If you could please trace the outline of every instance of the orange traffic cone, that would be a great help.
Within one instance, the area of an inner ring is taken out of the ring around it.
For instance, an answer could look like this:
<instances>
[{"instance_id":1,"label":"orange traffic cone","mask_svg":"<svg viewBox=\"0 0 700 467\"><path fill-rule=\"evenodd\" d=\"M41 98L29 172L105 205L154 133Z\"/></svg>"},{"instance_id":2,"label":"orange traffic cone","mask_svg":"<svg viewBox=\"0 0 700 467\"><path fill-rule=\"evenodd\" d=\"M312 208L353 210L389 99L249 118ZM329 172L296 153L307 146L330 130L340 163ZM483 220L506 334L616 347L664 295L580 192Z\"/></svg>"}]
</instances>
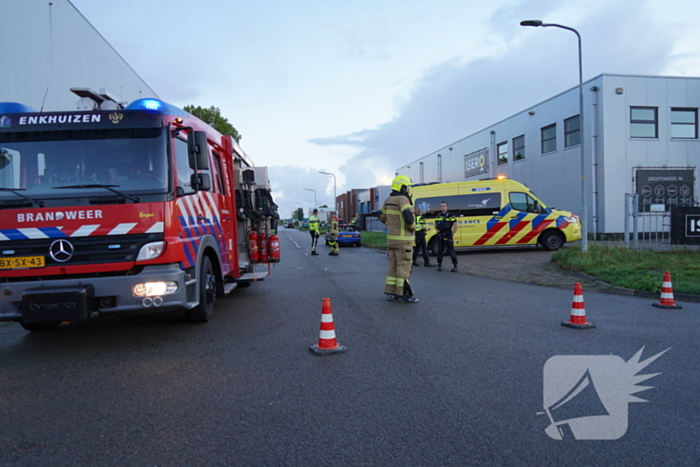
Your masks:
<instances>
[{"instance_id":1,"label":"orange traffic cone","mask_svg":"<svg viewBox=\"0 0 700 467\"><path fill-rule=\"evenodd\" d=\"M561 325L577 329L584 329L595 328L595 325L587 322L585 308L581 283L576 283L575 286L571 311L570 320L562 322Z\"/></svg>"},{"instance_id":2,"label":"orange traffic cone","mask_svg":"<svg viewBox=\"0 0 700 467\"><path fill-rule=\"evenodd\" d=\"M348 349L339 344L336 339L330 300L329 298L323 298L322 313L320 328L319 344L310 347L310 350L316 355L325 355L344 352Z\"/></svg>"},{"instance_id":3,"label":"orange traffic cone","mask_svg":"<svg viewBox=\"0 0 700 467\"><path fill-rule=\"evenodd\" d=\"M665 271L662 286L660 302L656 303L652 303L652 305L660 308L667 309L681 309L682 307L676 304L674 299L673 290L670 271Z\"/></svg>"}]
</instances>

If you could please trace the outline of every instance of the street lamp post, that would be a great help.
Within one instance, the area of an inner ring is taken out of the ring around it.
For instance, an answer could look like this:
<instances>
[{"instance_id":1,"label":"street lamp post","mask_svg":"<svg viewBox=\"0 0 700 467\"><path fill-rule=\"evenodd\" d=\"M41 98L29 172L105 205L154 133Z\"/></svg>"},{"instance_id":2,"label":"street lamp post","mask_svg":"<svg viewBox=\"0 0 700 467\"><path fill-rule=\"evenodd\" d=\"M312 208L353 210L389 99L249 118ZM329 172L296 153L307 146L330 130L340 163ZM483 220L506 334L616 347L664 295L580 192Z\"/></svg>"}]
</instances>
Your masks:
<instances>
[{"instance_id":1,"label":"street lamp post","mask_svg":"<svg viewBox=\"0 0 700 467\"><path fill-rule=\"evenodd\" d=\"M337 215L339 215L337 208L337 204L336 183L336 176L332 173L321 171L319 173L333 176L334 182L334 211L335 209Z\"/></svg>"},{"instance_id":2,"label":"street lamp post","mask_svg":"<svg viewBox=\"0 0 700 467\"><path fill-rule=\"evenodd\" d=\"M581 138L580 142L581 158L581 208L582 252L587 252L588 246L588 234L587 211L586 193L585 172L585 164L584 160L585 156L584 119L583 92L582 69L582 56L581 37L579 33L576 29L563 25L552 23L544 23L540 20L526 20L520 22L520 26L545 27L555 27L567 30L575 33L578 39L579 84L579 94L580 130Z\"/></svg>"},{"instance_id":3,"label":"street lamp post","mask_svg":"<svg viewBox=\"0 0 700 467\"><path fill-rule=\"evenodd\" d=\"M314 194L314 209L318 208L317 207L316 194L315 189L304 189L307 191L312 191Z\"/></svg>"}]
</instances>

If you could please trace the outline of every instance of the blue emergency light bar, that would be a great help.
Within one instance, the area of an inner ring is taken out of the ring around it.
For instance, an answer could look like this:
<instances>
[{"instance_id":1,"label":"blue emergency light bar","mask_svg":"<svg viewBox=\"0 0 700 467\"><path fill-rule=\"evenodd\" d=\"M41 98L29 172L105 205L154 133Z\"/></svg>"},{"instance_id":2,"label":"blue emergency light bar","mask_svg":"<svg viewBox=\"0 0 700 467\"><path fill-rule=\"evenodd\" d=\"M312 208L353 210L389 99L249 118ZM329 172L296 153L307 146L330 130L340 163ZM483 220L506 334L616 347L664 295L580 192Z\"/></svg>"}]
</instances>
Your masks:
<instances>
[{"instance_id":1,"label":"blue emergency light bar","mask_svg":"<svg viewBox=\"0 0 700 467\"><path fill-rule=\"evenodd\" d=\"M132 102L123 110L127 111L132 110L152 112L168 115L185 117L188 115L184 110L157 99L149 98L143 98Z\"/></svg>"},{"instance_id":2,"label":"blue emergency light bar","mask_svg":"<svg viewBox=\"0 0 700 467\"><path fill-rule=\"evenodd\" d=\"M36 110L30 107L23 104L12 102L0 102L0 115L6 114L17 113L36 113Z\"/></svg>"}]
</instances>

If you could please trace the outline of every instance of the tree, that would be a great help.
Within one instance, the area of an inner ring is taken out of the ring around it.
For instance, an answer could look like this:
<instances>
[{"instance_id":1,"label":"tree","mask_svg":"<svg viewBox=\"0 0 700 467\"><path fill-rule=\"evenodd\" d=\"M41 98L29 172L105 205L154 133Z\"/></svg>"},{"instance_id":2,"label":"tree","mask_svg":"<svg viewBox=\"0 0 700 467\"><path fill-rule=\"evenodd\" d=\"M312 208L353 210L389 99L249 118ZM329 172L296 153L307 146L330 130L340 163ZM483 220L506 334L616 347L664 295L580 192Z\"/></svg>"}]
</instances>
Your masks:
<instances>
[{"instance_id":1,"label":"tree","mask_svg":"<svg viewBox=\"0 0 700 467\"><path fill-rule=\"evenodd\" d=\"M222 116L219 108L212 106L208 108L203 108L199 106L188 105L184 107L185 111L190 113L208 124L212 125L216 130L223 134L233 136L231 137L239 144L242 137L231 123L226 118Z\"/></svg>"},{"instance_id":2,"label":"tree","mask_svg":"<svg viewBox=\"0 0 700 467\"><path fill-rule=\"evenodd\" d=\"M300 207L295 210L293 214L293 218L298 219L296 220L302 221L304 216L304 213L302 208Z\"/></svg>"}]
</instances>

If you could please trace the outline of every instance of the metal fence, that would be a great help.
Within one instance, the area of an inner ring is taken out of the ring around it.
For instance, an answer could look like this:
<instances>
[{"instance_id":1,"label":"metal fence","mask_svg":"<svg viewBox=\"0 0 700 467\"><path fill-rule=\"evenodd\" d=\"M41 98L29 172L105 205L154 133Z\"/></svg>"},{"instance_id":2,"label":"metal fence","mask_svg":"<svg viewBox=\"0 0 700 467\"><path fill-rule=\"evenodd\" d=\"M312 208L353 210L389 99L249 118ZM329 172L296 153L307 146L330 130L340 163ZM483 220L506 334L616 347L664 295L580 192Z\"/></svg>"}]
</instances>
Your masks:
<instances>
[{"instance_id":1,"label":"metal fence","mask_svg":"<svg viewBox=\"0 0 700 467\"><path fill-rule=\"evenodd\" d=\"M668 205L661 204L646 206L640 210L639 195L635 193L631 194L627 193L625 197L624 216L624 246L636 250L641 249L663 249L672 247L671 236L671 212ZM686 205L692 206L698 203Z\"/></svg>"}]
</instances>

